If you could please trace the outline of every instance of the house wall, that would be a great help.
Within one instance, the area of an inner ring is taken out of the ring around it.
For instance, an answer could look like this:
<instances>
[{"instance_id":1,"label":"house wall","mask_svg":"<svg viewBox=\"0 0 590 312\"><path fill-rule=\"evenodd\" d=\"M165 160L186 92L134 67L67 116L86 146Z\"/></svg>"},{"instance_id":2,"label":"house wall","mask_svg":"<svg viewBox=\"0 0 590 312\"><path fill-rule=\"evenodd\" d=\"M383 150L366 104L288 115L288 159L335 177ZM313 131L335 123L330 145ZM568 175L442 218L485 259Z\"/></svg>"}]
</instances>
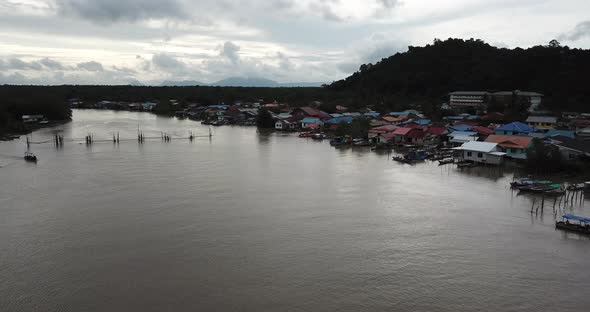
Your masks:
<instances>
[{"instance_id":1,"label":"house wall","mask_svg":"<svg viewBox=\"0 0 590 312\"><path fill-rule=\"evenodd\" d=\"M492 155L491 154L474 151L463 151L463 159L465 160L472 161L478 163L482 163L489 164L498 165L501 163L502 159L500 156Z\"/></svg>"},{"instance_id":2,"label":"house wall","mask_svg":"<svg viewBox=\"0 0 590 312\"><path fill-rule=\"evenodd\" d=\"M554 128L554 124L550 123L532 122L527 123L531 126L539 128L548 129L552 129Z\"/></svg>"}]
</instances>

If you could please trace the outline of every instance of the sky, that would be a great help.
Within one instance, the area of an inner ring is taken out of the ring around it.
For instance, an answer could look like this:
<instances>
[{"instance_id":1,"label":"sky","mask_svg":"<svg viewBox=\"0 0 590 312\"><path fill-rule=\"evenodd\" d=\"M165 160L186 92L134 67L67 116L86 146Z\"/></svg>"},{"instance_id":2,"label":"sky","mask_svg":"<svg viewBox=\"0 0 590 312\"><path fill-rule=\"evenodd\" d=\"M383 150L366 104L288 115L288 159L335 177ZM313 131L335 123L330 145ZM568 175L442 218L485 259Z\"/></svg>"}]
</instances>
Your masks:
<instances>
[{"instance_id":1,"label":"sky","mask_svg":"<svg viewBox=\"0 0 590 312\"><path fill-rule=\"evenodd\" d=\"M329 82L347 77L365 63L373 63L398 52L406 52L408 45L421 46L431 43L434 38L477 38L499 47L527 47L546 44L553 38L573 48L590 48L590 0L237 0L0 0L0 84L159 84L163 81L195 81L210 83L229 77L262 77L281 82Z\"/></svg>"}]
</instances>

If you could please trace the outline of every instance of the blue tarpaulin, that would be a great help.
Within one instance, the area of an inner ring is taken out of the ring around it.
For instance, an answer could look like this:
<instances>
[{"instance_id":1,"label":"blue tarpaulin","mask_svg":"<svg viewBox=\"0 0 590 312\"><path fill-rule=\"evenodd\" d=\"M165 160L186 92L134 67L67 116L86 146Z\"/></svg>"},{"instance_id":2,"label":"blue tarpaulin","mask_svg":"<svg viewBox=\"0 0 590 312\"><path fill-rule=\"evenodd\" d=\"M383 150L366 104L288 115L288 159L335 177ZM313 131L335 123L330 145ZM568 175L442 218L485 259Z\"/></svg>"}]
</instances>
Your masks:
<instances>
[{"instance_id":1,"label":"blue tarpaulin","mask_svg":"<svg viewBox=\"0 0 590 312\"><path fill-rule=\"evenodd\" d=\"M590 218L582 217L570 214L564 214L563 217L564 219L573 220L585 223L590 223Z\"/></svg>"}]
</instances>

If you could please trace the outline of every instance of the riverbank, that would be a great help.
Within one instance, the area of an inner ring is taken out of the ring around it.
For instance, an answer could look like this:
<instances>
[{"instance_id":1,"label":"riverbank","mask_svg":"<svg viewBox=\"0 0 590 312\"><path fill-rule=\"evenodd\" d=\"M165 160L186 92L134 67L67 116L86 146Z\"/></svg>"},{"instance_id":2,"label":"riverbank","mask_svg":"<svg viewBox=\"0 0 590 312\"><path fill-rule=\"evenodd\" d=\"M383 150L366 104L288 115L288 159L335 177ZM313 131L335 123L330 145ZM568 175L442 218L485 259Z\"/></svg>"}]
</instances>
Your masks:
<instances>
[{"instance_id":1,"label":"riverbank","mask_svg":"<svg viewBox=\"0 0 590 312\"><path fill-rule=\"evenodd\" d=\"M64 124L73 121L70 119L66 120L50 121L46 123L40 123L30 124L24 125L25 129L20 131L8 131L0 132L0 141L10 141L15 140L19 138L23 135L27 135L33 132L44 128L48 128Z\"/></svg>"}]
</instances>

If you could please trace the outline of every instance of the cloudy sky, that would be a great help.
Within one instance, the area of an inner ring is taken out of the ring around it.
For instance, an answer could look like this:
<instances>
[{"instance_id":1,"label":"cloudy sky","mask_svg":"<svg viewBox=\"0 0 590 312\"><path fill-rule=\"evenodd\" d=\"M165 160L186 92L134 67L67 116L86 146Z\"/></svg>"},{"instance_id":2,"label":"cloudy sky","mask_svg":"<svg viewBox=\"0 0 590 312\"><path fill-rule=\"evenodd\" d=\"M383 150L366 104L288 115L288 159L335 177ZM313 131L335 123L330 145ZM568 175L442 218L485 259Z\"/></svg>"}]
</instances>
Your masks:
<instances>
[{"instance_id":1,"label":"cloudy sky","mask_svg":"<svg viewBox=\"0 0 590 312\"><path fill-rule=\"evenodd\" d=\"M346 77L364 63L377 61L396 52L405 51L408 45L424 45L436 38L479 38L491 44L506 47L527 47L546 43L555 37L569 47L590 48L590 1L586 0L192 0L0 0L0 83L33 84L123 84L134 83L157 84L164 80L194 80L208 83L232 76L269 78L281 82L328 82Z\"/></svg>"}]
</instances>

